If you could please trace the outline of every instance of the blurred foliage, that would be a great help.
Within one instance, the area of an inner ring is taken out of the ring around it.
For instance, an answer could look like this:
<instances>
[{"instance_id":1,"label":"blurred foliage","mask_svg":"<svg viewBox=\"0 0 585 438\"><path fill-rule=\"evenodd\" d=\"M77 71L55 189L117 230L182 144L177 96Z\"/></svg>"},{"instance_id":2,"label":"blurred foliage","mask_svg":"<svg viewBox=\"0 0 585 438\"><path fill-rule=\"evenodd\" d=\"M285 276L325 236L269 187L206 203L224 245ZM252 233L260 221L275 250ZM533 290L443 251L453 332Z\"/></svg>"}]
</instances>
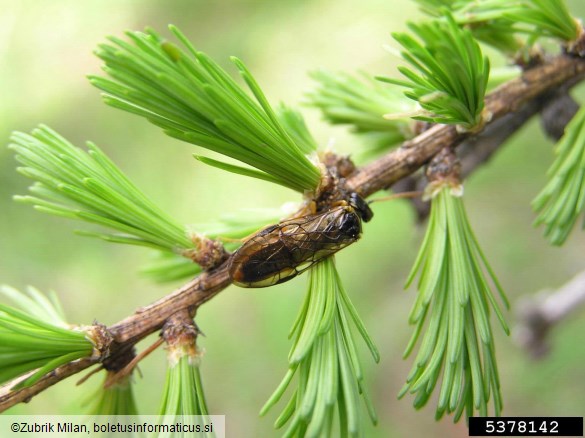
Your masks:
<instances>
[{"instance_id":1,"label":"blurred foliage","mask_svg":"<svg viewBox=\"0 0 585 438\"><path fill-rule=\"evenodd\" d=\"M99 73L99 60L90 53L107 35L150 26L161 29L172 22L202 49L228 66L230 54L240 57L254 73L271 102L298 103L313 85L306 72L322 68L352 72L359 69L387 76L398 62L380 48L391 40L388 32L405 30L405 20L420 17L414 1L364 0L357 6L349 0L265 2L212 2L180 0L104 0L37 2L0 0L0 94L0 134L7 144L11 130L27 131L43 121L78 145L91 138L158 204L185 224L214 221L220 214L250 207L279 207L283 202L300 200L287 190L204 166L191 158L195 147L165 137L158 129L133 116L107 107L83 75ZM75 324L96 320L109 324L171 291L173 286L156 285L135 273L150 257L139 248L119 247L71 235L71 223L40 214L11 201L12 194L23 193L30 182L15 172L16 163L8 150L0 147L0 280L19 288L31 283L43 290L57 289L66 312ZM374 205L376 219L365 225L364 238L337 256L338 268L347 292L380 350L381 364L364 363L364 371L379 419L378 427L368 426L367 437L466 435L465 425L434 421L432 406L416 413L409 402L395 399L411 364L400 357L411 333L406 316L416 294L401 289L422 237L406 200ZM530 202L546 183L545 174L553 159L552 147L534 121L466 183L466 207L478 238L513 305L518 297L545 288L556 288L583 268L582 254L585 238L577 229L562 249L552 248L534 227ZM298 310L307 279L302 276L284 285L264 290L244 291L234 288L219 295L199 312L197 323L206 335L200 342L207 352L202 361L209 412L226 415L229 427L237 428L240 436L274 436L270 419L258 420L258 411L282 377L282 368L289 346L285 338ZM543 362L533 363L508 337L496 336L504 402L504 415L582 415L585 382L582 378L585 349L572 334L585 332L585 319L576 317L553 332L554 351ZM76 376L23 404L10 409L10 413L80 413L80 402L101 379L90 379L85 390L75 387ZM156 414L165 381L165 352L157 351L140 365L145 378L136 380L136 401L141 412ZM316 110L306 111L308 124L320 145L333 144L336 149L349 153L360 143L343 128L325 126ZM577 16L585 17L583 0L569 0L568 5ZM582 86L575 94L583 100L585 90ZM513 312L506 317L513 326Z\"/></svg>"},{"instance_id":2,"label":"blurred foliage","mask_svg":"<svg viewBox=\"0 0 585 438\"><path fill-rule=\"evenodd\" d=\"M555 160L548 172L549 181L542 191L533 201L533 208L540 213L535 222L538 225L545 224L545 234L554 245L562 245L565 241L585 208L585 107L582 107L565 128L565 133L555 147Z\"/></svg>"}]
</instances>

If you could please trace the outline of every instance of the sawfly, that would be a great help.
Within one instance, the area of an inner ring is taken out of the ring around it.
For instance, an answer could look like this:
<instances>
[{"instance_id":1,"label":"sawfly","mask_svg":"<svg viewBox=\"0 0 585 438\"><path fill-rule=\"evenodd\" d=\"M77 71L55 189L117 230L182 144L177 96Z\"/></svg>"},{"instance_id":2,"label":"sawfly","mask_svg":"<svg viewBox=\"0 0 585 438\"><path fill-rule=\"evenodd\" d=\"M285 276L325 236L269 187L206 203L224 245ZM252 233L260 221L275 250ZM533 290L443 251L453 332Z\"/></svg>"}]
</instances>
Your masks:
<instances>
[{"instance_id":1,"label":"sawfly","mask_svg":"<svg viewBox=\"0 0 585 438\"><path fill-rule=\"evenodd\" d=\"M367 222L372 218L373 214L367 203L358 195L352 192L348 201L338 201L337 205L326 211L297 218L287 219L264 229L246 241L233 255L230 260L229 273L233 284L243 287L255 288L266 287L285 282L291 279L325 258L358 240L362 232L361 221Z\"/></svg>"}]
</instances>

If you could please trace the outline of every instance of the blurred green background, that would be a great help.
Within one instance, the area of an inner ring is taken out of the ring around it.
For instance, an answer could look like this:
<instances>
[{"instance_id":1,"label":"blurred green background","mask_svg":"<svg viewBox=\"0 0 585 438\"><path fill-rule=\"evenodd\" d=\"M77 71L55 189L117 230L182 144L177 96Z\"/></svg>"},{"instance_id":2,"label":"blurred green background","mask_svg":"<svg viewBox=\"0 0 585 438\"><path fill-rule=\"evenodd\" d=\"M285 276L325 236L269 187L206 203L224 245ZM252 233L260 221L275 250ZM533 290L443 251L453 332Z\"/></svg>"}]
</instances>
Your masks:
<instances>
[{"instance_id":1,"label":"blurred green background","mask_svg":"<svg viewBox=\"0 0 585 438\"><path fill-rule=\"evenodd\" d=\"M405 20L421 17L412 2L383 0L305 0L280 2L157 0L14 1L0 0L0 137L5 145L12 130L30 131L38 123L46 123L79 146L89 139L101 146L141 189L185 224L214 220L219 214L249 207L275 207L298 198L285 189L208 168L190 157L197 148L166 137L145 121L105 106L84 75L99 72L99 63L91 51L108 35L150 26L165 33L167 23L175 23L195 44L233 73L228 57L233 54L244 60L272 102L301 103L303 94L313 86L306 73L317 68L352 71L362 69L373 74L395 75L396 59L382 48L393 43L388 33L405 29ZM13 154L3 146L0 150L0 282L21 288L30 283L44 291L53 289L59 293L70 322L110 324L166 294L178 285L155 285L137 272L150 258L147 250L117 246L71 234L77 224L32 211L30 206L12 203L12 194L24 194L30 182L16 173ZM383 356L380 365L372 364L364 347L363 364L381 423L375 428L368 425L367 436L467 436L465 424L453 425L448 418L436 424L432 404L418 413L411 406L412 399L396 400L411 363L400 358L411 332L406 319L415 291L401 288L416 254L424 229L414 225L414 214L404 201L374 205L376 218L366 226L363 240L339 254L337 262L347 289ZM277 411L258 419L258 411L286 371L289 342L286 337L306 288L305 276L280 286L261 290L228 289L201 309L196 321L207 336L199 341L206 350L202 368L211 413L225 415L230 436L277 436L272 427ZM584 235L577 229L563 249L551 248L542 237L542 230L531 227L534 216L528 204L544 184L544 174L551 161L551 144L544 139L536 122L531 123L466 183L466 205L479 240L512 301L545 288L555 289L583 268ZM582 311L556 329L552 335L553 351L544 360L535 362L497 328L497 345L506 415L544 416L585 414L585 319ZM83 400L101 379L95 377L75 390L76 376L8 412L13 413L78 413ZM141 363L143 378L135 377L138 405L144 413L157 413L164 379L165 355L161 349ZM304 108L309 126L321 145L333 144L339 152L357 151L361 143L343 128L326 126L315 109ZM575 0L568 2L575 14L585 18L585 3ZM514 325L513 310L506 317ZM574 93L584 97L583 86Z\"/></svg>"}]
</instances>

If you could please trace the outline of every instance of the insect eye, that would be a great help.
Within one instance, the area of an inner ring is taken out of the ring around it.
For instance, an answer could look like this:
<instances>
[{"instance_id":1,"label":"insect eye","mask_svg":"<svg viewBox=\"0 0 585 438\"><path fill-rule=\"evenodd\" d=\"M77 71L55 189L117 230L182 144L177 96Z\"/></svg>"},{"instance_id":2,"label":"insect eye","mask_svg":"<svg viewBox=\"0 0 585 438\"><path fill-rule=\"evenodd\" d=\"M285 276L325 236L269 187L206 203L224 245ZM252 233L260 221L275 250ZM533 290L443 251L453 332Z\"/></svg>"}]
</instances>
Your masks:
<instances>
[{"instance_id":1,"label":"insect eye","mask_svg":"<svg viewBox=\"0 0 585 438\"><path fill-rule=\"evenodd\" d=\"M343 221L340 226L340 231L343 235L352 237L353 238L358 237L361 233L361 222L359 218L356 214L351 213L344 215Z\"/></svg>"}]
</instances>

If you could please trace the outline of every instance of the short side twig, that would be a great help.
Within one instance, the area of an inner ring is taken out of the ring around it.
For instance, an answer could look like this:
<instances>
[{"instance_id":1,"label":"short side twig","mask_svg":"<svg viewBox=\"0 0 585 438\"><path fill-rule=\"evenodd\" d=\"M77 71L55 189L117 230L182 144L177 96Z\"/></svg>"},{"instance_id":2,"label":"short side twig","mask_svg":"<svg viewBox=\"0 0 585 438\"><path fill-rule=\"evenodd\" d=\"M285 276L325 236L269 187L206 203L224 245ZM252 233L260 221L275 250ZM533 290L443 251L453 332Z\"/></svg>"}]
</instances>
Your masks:
<instances>
[{"instance_id":1,"label":"short side twig","mask_svg":"<svg viewBox=\"0 0 585 438\"><path fill-rule=\"evenodd\" d=\"M550 345L548 341L548 336L552 328L564 320L571 314L578 310L585 311L585 270L555 291L542 291L533 296L521 300L518 305L518 310L520 321L514 332L514 339L535 358L540 358L546 355L550 349Z\"/></svg>"}]
</instances>

